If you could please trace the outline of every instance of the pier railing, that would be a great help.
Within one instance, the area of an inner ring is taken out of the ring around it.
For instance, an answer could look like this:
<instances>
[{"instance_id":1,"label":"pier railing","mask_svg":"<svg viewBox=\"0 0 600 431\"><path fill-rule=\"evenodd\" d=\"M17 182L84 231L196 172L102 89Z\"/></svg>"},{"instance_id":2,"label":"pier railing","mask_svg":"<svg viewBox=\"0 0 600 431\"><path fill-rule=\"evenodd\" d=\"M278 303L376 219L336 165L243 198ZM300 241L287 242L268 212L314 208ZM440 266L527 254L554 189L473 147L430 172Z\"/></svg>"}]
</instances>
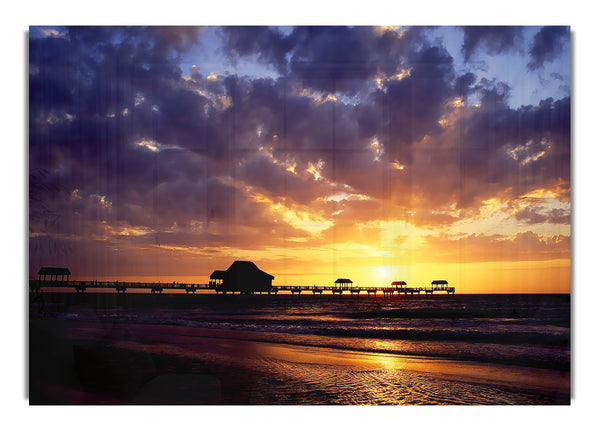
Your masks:
<instances>
[{"instance_id":1,"label":"pier railing","mask_svg":"<svg viewBox=\"0 0 600 431\"><path fill-rule=\"evenodd\" d=\"M211 291L215 293L228 294L247 293L241 290L231 291L225 291L221 285L215 285L211 283L149 282L101 281L92 280L82 281L70 280L66 281L58 280L36 280L29 280L30 291L38 292L43 288L72 288L77 292L85 292L88 288L101 289L112 289L119 293L124 293L129 289L141 289L148 290L152 293L160 293L170 290L183 290L187 294L193 294L197 291ZM320 294L327 292L340 295L345 292L351 295L365 293L369 296L381 293L385 296L404 295L411 295L425 293L425 295L437 292L455 293L455 287L443 285L420 287L403 286L399 287L378 287L374 286L366 287L351 286L283 285L274 285L270 290L251 292L255 294L276 294L280 292L289 292L293 295L305 293Z\"/></svg>"}]
</instances>

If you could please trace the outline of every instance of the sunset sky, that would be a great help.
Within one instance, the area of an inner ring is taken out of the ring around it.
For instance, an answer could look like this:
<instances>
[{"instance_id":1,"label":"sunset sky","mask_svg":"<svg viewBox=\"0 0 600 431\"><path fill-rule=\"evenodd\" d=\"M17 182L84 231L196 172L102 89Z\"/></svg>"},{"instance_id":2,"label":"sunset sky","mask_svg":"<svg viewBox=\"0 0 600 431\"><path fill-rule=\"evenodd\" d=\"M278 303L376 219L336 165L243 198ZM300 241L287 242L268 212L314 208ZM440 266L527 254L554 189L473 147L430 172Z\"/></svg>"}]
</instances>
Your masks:
<instances>
[{"instance_id":1,"label":"sunset sky","mask_svg":"<svg viewBox=\"0 0 600 431\"><path fill-rule=\"evenodd\" d=\"M571 214L571 39L569 27L30 27L29 38L29 276L36 279L39 266L68 266L74 279L207 282L213 269L225 269L235 260L250 260L275 277L273 284L332 284L337 277L351 278L358 286L387 286L394 280L404 280L411 286L427 285L434 279L446 279L461 293L570 292Z\"/></svg>"}]
</instances>

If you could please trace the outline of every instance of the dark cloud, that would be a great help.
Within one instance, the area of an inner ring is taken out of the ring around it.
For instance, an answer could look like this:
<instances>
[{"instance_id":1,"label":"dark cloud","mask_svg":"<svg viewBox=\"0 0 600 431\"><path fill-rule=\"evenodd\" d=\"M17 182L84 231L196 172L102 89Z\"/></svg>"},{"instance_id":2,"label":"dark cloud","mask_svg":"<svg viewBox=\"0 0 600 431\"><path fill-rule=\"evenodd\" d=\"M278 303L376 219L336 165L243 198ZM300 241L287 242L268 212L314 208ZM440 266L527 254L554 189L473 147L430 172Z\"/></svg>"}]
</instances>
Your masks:
<instances>
[{"instance_id":1,"label":"dark cloud","mask_svg":"<svg viewBox=\"0 0 600 431\"><path fill-rule=\"evenodd\" d=\"M484 78L473 88L474 91L479 93L480 103L484 110L505 109L508 107L508 101L510 97L510 87L504 82L491 81Z\"/></svg>"},{"instance_id":2,"label":"dark cloud","mask_svg":"<svg viewBox=\"0 0 600 431\"><path fill-rule=\"evenodd\" d=\"M383 118L382 125L382 139L387 153L393 159L398 159L401 163L410 162L412 152L411 144L422 139L426 135L434 135L440 132L441 128L438 122L447 108L445 103L456 94L453 89L451 83L454 77L453 60L445 49L437 47L430 47L412 54L410 63L412 67L410 76L400 80L388 80L385 90L375 93L374 98Z\"/></svg>"},{"instance_id":3,"label":"dark cloud","mask_svg":"<svg viewBox=\"0 0 600 431\"><path fill-rule=\"evenodd\" d=\"M372 46L374 37L371 29L359 27L351 29L346 27L311 27L301 30L304 34L301 42L294 51L290 60L290 71L303 85L330 93L341 92L355 94L360 87L364 85L364 81L375 75L378 69L377 58L373 55Z\"/></svg>"},{"instance_id":4,"label":"dark cloud","mask_svg":"<svg viewBox=\"0 0 600 431\"><path fill-rule=\"evenodd\" d=\"M561 224L570 224L570 212L563 209L555 208L547 212L537 212L535 208L526 207L514 214L516 219L525 221L530 224L546 223Z\"/></svg>"},{"instance_id":5,"label":"dark cloud","mask_svg":"<svg viewBox=\"0 0 600 431\"><path fill-rule=\"evenodd\" d=\"M315 181L312 175L304 171L297 173L293 173L282 162L274 163L272 157L264 153L252 153L247 159L242 161L241 167L236 170L235 174L237 178L254 187L277 201L289 199L294 201L302 205L310 205L312 201L324 195L330 194L334 193L334 188L322 181Z\"/></svg>"},{"instance_id":6,"label":"dark cloud","mask_svg":"<svg viewBox=\"0 0 600 431\"><path fill-rule=\"evenodd\" d=\"M317 27L296 27L286 36L274 28L260 27L224 27L221 32L225 47L231 58L238 56L257 56L259 61L273 66L283 75L291 79L299 81L303 87L310 88L328 93L343 93L354 96L379 73L389 76L395 74L402 65L404 55L422 40L422 28L412 28L407 30L402 37L394 30L377 31L371 27L339 27L319 26Z\"/></svg>"},{"instance_id":7,"label":"dark cloud","mask_svg":"<svg viewBox=\"0 0 600 431\"><path fill-rule=\"evenodd\" d=\"M274 66L280 73L285 74L287 70L287 55L294 47L297 41L297 34L294 32L287 36L283 34L275 28L267 27L245 26L238 26L232 27L226 26L221 28L219 33L224 43L223 52L235 63L238 57L244 57L256 55L259 61L265 64Z\"/></svg>"},{"instance_id":8,"label":"dark cloud","mask_svg":"<svg viewBox=\"0 0 600 431\"><path fill-rule=\"evenodd\" d=\"M472 85L476 82L476 75L470 72L456 78L455 83L455 90L458 95L462 97L466 97L472 89Z\"/></svg>"},{"instance_id":9,"label":"dark cloud","mask_svg":"<svg viewBox=\"0 0 600 431\"><path fill-rule=\"evenodd\" d=\"M550 62L557 58L562 51L569 38L569 27L559 26L545 26L535 35L529 52L531 59L527 66L529 70L534 70L543 67L544 63Z\"/></svg>"},{"instance_id":10,"label":"dark cloud","mask_svg":"<svg viewBox=\"0 0 600 431\"><path fill-rule=\"evenodd\" d=\"M171 49L175 50L179 54L180 54L190 49L198 43L199 34L203 31L203 27L193 26L184 27L180 26L153 26L145 29L144 34L147 30L147 39L154 43L154 49L164 51Z\"/></svg>"},{"instance_id":11,"label":"dark cloud","mask_svg":"<svg viewBox=\"0 0 600 431\"><path fill-rule=\"evenodd\" d=\"M462 51L465 61L470 61L473 54L479 49L484 49L487 54L496 54L505 53L517 46L517 42L522 38L522 27L504 26L468 26L462 27L464 34L464 39L462 47Z\"/></svg>"},{"instance_id":12,"label":"dark cloud","mask_svg":"<svg viewBox=\"0 0 600 431\"><path fill-rule=\"evenodd\" d=\"M550 184L558 179L568 181L570 177L570 98L543 101L536 107L531 106L512 109L504 104L498 102L498 96L493 90L491 98L494 102L483 104L469 115L460 120L456 128L460 132L455 138L459 146L458 156L461 175L478 180L474 187L462 189L463 205L497 194L500 190L511 188L512 197L519 196L537 185Z\"/></svg>"},{"instance_id":13,"label":"dark cloud","mask_svg":"<svg viewBox=\"0 0 600 431\"><path fill-rule=\"evenodd\" d=\"M199 35L203 31L203 27L195 26L152 26L148 27L142 26L133 27L93 26L71 26L67 27L69 39L87 48L105 47L120 42L134 43L145 50L151 51L159 55L170 55L172 49L175 53L180 54L197 44Z\"/></svg>"}]
</instances>

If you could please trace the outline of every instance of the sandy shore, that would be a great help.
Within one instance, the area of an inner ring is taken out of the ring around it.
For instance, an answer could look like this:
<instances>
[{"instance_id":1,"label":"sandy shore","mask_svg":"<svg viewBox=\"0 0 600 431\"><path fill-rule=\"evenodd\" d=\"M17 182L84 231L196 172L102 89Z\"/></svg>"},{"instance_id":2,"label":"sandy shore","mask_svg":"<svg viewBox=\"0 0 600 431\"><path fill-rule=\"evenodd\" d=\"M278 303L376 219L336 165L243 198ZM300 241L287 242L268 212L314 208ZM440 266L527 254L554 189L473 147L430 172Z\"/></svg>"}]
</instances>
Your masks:
<instances>
[{"instance_id":1,"label":"sandy shore","mask_svg":"<svg viewBox=\"0 0 600 431\"><path fill-rule=\"evenodd\" d=\"M31 318L29 328L30 404L249 404L264 403L264 382L282 379L273 371L283 367L292 375L316 367L347 372L400 372L420 378L504 388L515 391L538 392L560 404L569 403L570 373L524 367L363 352L256 341L256 333L171 326ZM277 393L266 402L278 404Z\"/></svg>"}]
</instances>

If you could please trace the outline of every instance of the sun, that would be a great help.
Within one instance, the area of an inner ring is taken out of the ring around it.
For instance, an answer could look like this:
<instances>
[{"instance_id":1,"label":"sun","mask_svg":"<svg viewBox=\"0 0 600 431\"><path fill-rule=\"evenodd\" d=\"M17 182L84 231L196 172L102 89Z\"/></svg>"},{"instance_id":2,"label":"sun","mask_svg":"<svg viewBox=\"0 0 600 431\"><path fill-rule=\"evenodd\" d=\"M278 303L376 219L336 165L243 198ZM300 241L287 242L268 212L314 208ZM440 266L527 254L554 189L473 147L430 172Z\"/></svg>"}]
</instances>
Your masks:
<instances>
[{"instance_id":1,"label":"sun","mask_svg":"<svg viewBox=\"0 0 600 431\"><path fill-rule=\"evenodd\" d=\"M380 268L379 273L380 271L380 275L383 279L384 278L387 276L387 272L385 268Z\"/></svg>"}]
</instances>

